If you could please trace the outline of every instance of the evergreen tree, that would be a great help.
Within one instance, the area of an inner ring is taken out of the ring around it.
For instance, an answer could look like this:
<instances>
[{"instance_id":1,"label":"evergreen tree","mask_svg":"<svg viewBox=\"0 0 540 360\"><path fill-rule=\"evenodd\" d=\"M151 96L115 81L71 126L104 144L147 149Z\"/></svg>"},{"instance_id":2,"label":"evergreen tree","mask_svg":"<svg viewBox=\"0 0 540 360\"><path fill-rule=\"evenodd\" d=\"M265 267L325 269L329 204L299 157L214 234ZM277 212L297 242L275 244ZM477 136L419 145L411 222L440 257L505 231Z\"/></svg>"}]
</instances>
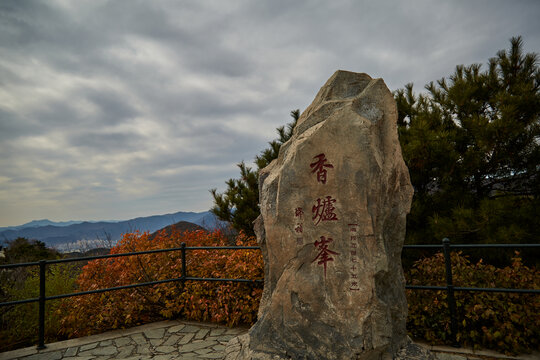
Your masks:
<instances>
[{"instance_id":1,"label":"evergreen tree","mask_svg":"<svg viewBox=\"0 0 540 360\"><path fill-rule=\"evenodd\" d=\"M238 165L241 175L239 179L230 179L226 182L227 188L224 193L217 193L217 189L211 189L210 191L214 199L214 206L209 210L221 220L229 222L235 230L244 232L249 235L254 235L253 222L260 213L259 205L258 176L258 172L269 164L270 162L278 157L280 147L292 136L293 130L300 115L299 108L290 112L293 121L285 126L280 127L276 129L279 137L269 143L269 147L261 152L255 159L257 170L253 170L242 161Z\"/></svg>"},{"instance_id":2,"label":"evergreen tree","mask_svg":"<svg viewBox=\"0 0 540 360\"><path fill-rule=\"evenodd\" d=\"M457 66L453 75L426 86L427 94L414 95L412 83L395 92L398 109L398 121L400 140L415 192L407 227L407 242L414 243L436 241L447 236L457 241L476 242L538 242L540 223L537 213L540 206L540 72L537 53L524 54L521 36L510 39L510 50L501 50L489 62L486 70L482 71L481 65Z\"/></svg>"},{"instance_id":3,"label":"evergreen tree","mask_svg":"<svg viewBox=\"0 0 540 360\"><path fill-rule=\"evenodd\" d=\"M19 237L13 240L8 241L8 245L4 251L5 258L0 258L0 262L9 264L10 263L33 262L41 260L56 259L60 257L60 253L54 249L47 248L44 242L37 240L30 240L23 237Z\"/></svg>"}]
</instances>

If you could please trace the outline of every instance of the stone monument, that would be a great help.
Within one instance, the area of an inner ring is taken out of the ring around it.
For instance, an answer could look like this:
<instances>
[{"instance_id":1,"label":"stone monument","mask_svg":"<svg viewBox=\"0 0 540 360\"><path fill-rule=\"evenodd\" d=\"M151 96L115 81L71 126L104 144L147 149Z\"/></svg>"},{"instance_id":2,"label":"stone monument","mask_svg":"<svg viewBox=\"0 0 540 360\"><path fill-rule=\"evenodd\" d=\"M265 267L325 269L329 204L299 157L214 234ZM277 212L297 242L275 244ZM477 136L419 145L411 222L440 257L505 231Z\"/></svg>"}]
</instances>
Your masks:
<instances>
[{"instance_id":1,"label":"stone monument","mask_svg":"<svg viewBox=\"0 0 540 360\"><path fill-rule=\"evenodd\" d=\"M313 102L300 117L291 139L282 146L278 158L259 173L261 216L255 221L255 228L265 261L265 283L257 321L247 334L231 340L226 349L226 360L257 359L355 359L429 358L429 354L408 340L405 329L407 312L401 257L407 215L410 209L413 192L408 171L402 157L397 131L397 111L394 99L382 79L373 79L366 74L337 71L320 90Z\"/></svg>"}]
</instances>

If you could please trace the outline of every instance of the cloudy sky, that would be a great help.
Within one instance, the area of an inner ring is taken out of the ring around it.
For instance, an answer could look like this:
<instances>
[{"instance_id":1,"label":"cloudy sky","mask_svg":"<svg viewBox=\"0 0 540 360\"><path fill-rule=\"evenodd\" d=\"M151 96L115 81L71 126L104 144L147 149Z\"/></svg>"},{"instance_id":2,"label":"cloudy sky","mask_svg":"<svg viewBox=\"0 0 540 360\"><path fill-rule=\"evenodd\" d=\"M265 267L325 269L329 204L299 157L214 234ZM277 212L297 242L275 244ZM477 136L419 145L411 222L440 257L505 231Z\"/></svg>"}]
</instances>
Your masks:
<instances>
[{"instance_id":1,"label":"cloudy sky","mask_svg":"<svg viewBox=\"0 0 540 360\"><path fill-rule=\"evenodd\" d=\"M392 91L412 81L419 90L430 81L449 75L457 64L486 63L498 50L508 48L510 36L523 35L526 52L540 52L540 1L495 1L429 1L425 0L391 1L203 1L1 0L0 5L0 226L17 225L34 219L69 220L121 219L182 211L206 211L212 206L211 187L223 191L226 179L237 176L236 162L250 162L275 136L275 128L289 122L291 109L305 109L330 75L339 68L383 78Z\"/></svg>"}]
</instances>

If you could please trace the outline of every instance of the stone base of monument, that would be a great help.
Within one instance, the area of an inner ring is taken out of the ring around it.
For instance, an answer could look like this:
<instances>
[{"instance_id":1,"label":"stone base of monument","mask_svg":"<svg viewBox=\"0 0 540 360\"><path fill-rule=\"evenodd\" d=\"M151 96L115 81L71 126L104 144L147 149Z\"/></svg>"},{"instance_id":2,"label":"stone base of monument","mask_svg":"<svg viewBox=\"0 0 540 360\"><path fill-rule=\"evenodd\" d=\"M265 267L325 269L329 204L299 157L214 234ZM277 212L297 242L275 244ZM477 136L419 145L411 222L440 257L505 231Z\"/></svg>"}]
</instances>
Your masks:
<instances>
[{"instance_id":1,"label":"stone base of monument","mask_svg":"<svg viewBox=\"0 0 540 360\"><path fill-rule=\"evenodd\" d=\"M254 225L263 256L265 267L265 282L257 322L247 334L231 341L227 349L227 360L260 360L281 359L338 360L353 359L358 360L431 359L429 353L408 340L406 328L407 305L401 255L406 229L406 216L410 209L413 192L408 171L402 156L397 130L397 107L393 96L382 79L374 79L366 74L337 71L320 90L312 103L301 115L290 139L280 148L279 157L259 172L260 215Z\"/></svg>"},{"instance_id":2,"label":"stone base of monument","mask_svg":"<svg viewBox=\"0 0 540 360\"><path fill-rule=\"evenodd\" d=\"M252 351L249 346L250 339L248 333L231 340L226 347L224 360L239 360L243 359L258 360L290 360L294 358L291 357L284 357L274 354ZM397 353L393 355L386 353L380 353L374 354L370 357L366 357L365 354L357 354L351 353L349 359L354 360L358 359L381 360L436 360L436 358L430 351L408 339L407 344L400 349ZM330 353L332 349L329 349L328 359L334 358ZM304 359L310 359L307 355ZM300 360L296 356L294 360Z\"/></svg>"}]
</instances>

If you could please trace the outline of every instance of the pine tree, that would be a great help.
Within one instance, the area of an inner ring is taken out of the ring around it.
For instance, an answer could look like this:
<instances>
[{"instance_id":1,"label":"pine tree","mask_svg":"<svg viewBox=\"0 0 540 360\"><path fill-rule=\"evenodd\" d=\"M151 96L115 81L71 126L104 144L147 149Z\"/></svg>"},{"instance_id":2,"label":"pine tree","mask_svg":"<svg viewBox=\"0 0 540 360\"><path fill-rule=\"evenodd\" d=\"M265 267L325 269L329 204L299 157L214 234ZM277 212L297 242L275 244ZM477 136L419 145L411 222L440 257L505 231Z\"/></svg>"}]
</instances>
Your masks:
<instances>
[{"instance_id":1,"label":"pine tree","mask_svg":"<svg viewBox=\"0 0 540 360\"><path fill-rule=\"evenodd\" d=\"M409 243L437 241L446 236L458 241L477 242L538 242L540 223L536 215L540 206L540 72L537 53L524 54L521 36L510 39L510 50L501 50L489 61L486 71L478 64L467 66L459 65L451 76L426 85L427 94L414 95L412 83L395 92L398 109L398 122L400 139L415 191L411 213L408 218L407 239Z\"/></svg>"},{"instance_id":2,"label":"pine tree","mask_svg":"<svg viewBox=\"0 0 540 360\"><path fill-rule=\"evenodd\" d=\"M267 166L270 162L278 157L280 147L292 136L293 130L300 115L299 108L290 112L293 121L285 126L277 128L278 139L269 142L270 147L262 151L260 155L256 156L255 163L257 166L257 171L253 170L242 161L237 165L240 170L240 179L230 179L226 182L227 188L224 193L217 193L217 189L211 189L210 191L214 199L214 206L209 210L221 220L229 222L236 231L243 231L248 235L254 235L253 222L260 213L259 205L258 176L258 171Z\"/></svg>"}]
</instances>

